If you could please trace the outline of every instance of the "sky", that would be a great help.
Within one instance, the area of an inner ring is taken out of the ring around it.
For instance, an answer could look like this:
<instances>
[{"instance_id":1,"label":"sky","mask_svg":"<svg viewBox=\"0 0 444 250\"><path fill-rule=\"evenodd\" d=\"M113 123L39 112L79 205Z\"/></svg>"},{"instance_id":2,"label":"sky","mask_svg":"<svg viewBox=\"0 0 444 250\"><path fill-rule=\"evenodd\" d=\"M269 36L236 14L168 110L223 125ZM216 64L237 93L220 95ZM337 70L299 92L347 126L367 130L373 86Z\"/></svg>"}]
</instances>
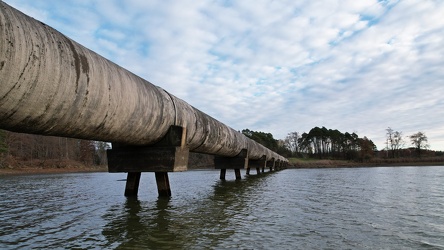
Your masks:
<instances>
[{"instance_id":1,"label":"sky","mask_svg":"<svg viewBox=\"0 0 444 250\"><path fill-rule=\"evenodd\" d=\"M77 42L180 98L225 124L237 130L247 129L270 133L277 139L284 139L291 132L304 133L317 126L365 136L372 140L380 150L384 148L388 127L403 134L406 146L410 146L409 136L420 131L426 134L431 149L444 151L444 0L306 0L128 0L124 1L114 0L5 0L8 4L56 29Z\"/></svg>"}]
</instances>

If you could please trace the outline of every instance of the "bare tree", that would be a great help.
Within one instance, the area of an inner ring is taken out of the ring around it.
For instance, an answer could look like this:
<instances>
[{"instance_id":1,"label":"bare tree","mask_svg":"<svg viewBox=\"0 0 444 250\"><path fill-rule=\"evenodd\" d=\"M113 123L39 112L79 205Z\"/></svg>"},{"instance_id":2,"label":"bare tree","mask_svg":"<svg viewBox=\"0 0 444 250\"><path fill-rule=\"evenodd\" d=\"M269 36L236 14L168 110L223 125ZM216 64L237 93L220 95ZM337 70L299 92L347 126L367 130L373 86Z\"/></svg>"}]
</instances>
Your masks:
<instances>
[{"instance_id":1,"label":"bare tree","mask_svg":"<svg viewBox=\"0 0 444 250\"><path fill-rule=\"evenodd\" d=\"M387 147L387 151L391 150L392 156L394 159L396 155L401 148L404 147L405 143L403 139L402 132L396 131L395 131L389 127L386 129L387 133L386 134L387 138L386 143Z\"/></svg>"},{"instance_id":2,"label":"bare tree","mask_svg":"<svg viewBox=\"0 0 444 250\"><path fill-rule=\"evenodd\" d=\"M89 140L79 140L79 150L80 152L78 160L86 165L91 166L93 163L94 158L95 150L94 142Z\"/></svg>"},{"instance_id":3,"label":"bare tree","mask_svg":"<svg viewBox=\"0 0 444 250\"><path fill-rule=\"evenodd\" d=\"M101 141L95 141L94 143L96 152L95 157L95 163L101 166L106 165L107 165L107 149L110 149L110 143Z\"/></svg>"},{"instance_id":4,"label":"bare tree","mask_svg":"<svg viewBox=\"0 0 444 250\"><path fill-rule=\"evenodd\" d=\"M392 142L394 150L394 153L398 154L399 150L405 146L405 142L402 135L402 132L396 131L395 132L393 138L393 142Z\"/></svg>"},{"instance_id":5,"label":"bare tree","mask_svg":"<svg viewBox=\"0 0 444 250\"><path fill-rule=\"evenodd\" d=\"M290 132L285 139L285 144L286 148L290 150L293 154L299 152L299 142L298 142L301 136L300 135L298 132Z\"/></svg>"},{"instance_id":6,"label":"bare tree","mask_svg":"<svg viewBox=\"0 0 444 250\"><path fill-rule=\"evenodd\" d=\"M414 145L417 151L418 155L418 157L421 157L421 149L425 149L429 148L428 139L424 132L418 132L414 134L409 136L412 145Z\"/></svg>"},{"instance_id":7,"label":"bare tree","mask_svg":"<svg viewBox=\"0 0 444 250\"><path fill-rule=\"evenodd\" d=\"M388 158L388 153L391 149L391 143L393 135L393 128L392 130L389 126L386 130L387 131L386 136L386 146L387 156Z\"/></svg>"}]
</instances>

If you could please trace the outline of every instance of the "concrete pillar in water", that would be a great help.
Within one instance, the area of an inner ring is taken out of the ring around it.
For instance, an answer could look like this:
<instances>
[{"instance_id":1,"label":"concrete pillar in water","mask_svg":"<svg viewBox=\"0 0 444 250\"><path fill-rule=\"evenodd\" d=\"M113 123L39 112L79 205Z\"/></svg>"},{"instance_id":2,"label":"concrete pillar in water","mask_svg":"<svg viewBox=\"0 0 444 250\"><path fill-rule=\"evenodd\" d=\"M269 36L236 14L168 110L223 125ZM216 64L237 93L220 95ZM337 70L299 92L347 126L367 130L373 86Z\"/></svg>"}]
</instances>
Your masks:
<instances>
[{"instance_id":1,"label":"concrete pillar in water","mask_svg":"<svg viewBox=\"0 0 444 250\"><path fill-rule=\"evenodd\" d=\"M168 175L168 172L155 172L155 176L158 190L159 197L169 197L171 196L171 192Z\"/></svg>"},{"instance_id":2,"label":"concrete pillar in water","mask_svg":"<svg viewBox=\"0 0 444 250\"><path fill-rule=\"evenodd\" d=\"M234 169L235 173L236 179L241 179L240 169L242 169L246 167L248 163L247 155L247 151L248 150L244 149L238 155L234 157L230 157L216 156L214 158L214 164L216 169L220 169L221 171L220 175L220 179L225 180L226 170L227 169Z\"/></svg>"},{"instance_id":3,"label":"concrete pillar in water","mask_svg":"<svg viewBox=\"0 0 444 250\"><path fill-rule=\"evenodd\" d=\"M265 167L267 157L265 155L260 158L256 160L251 160L250 158L248 165L250 167L255 167L258 175L261 173L261 169Z\"/></svg>"},{"instance_id":4,"label":"concrete pillar in water","mask_svg":"<svg viewBox=\"0 0 444 250\"><path fill-rule=\"evenodd\" d=\"M241 180L241 173L240 169L235 169L235 172L236 180Z\"/></svg>"},{"instance_id":5,"label":"concrete pillar in water","mask_svg":"<svg viewBox=\"0 0 444 250\"><path fill-rule=\"evenodd\" d=\"M226 173L226 169L221 169L220 172L220 178L221 180L225 180Z\"/></svg>"},{"instance_id":6,"label":"concrete pillar in water","mask_svg":"<svg viewBox=\"0 0 444 250\"><path fill-rule=\"evenodd\" d=\"M274 166L275 162L275 160L273 157L272 159L267 161L266 164L267 168L268 166L270 170L270 172L273 171Z\"/></svg>"},{"instance_id":7,"label":"concrete pillar in water","mask_svg":"<svg viewBox=\"0 0 444 250\"><path fill-rule=\"evenodd\" d=\"M138 192L141 174L141 172L128 172L126 186L124 195L127 197L130 197L137 196Z\"/></svg>"},{"instance_id":8,"label":"concrete pillar in water","mask_svg":"<svg viewBox=\"0 0 444 250\"><path fill-rule=\"evenodd\" d=\"M161 141L151 146L138 146L117 144L113 143L113 148L107 151L109 172L128 172L128 176L125 194L127 196L137 196L140 177L141 172L155 172L159 196L171 196L170 186L167 172L183 171L187 170L189 150L184 144L184 139L186 135L186 129L179 126L171 126L168 132Z\"/></svg>"},{"instance_id":9,"label":"concrete pillar in water","mask_svg":"<svg viewBox=\"0 0 444 250\"><path fill-rule=\"evenodd\" d=\"M275 170L280 170L281 165L281 161L279 159L275 164Z\"/></svg>"}]
</instances>

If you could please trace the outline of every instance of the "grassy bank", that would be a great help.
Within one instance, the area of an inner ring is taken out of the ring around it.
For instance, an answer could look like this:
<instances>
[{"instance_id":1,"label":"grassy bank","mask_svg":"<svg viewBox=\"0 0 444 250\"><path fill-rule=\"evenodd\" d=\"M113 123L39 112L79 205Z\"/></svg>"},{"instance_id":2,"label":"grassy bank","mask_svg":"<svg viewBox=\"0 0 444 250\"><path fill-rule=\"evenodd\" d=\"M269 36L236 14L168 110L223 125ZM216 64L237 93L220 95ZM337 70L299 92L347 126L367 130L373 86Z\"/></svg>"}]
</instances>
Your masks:
<instances>
[{"instance_id":1,"label":"grassy bank","mask_svg":"<svg viewBox=\"0 0 444 250\"><path fill-rule=\"evenodd\" d=\"M431 158L425 158L421 159L413 158L383 159L376 158L366 162L360 162L341 160L322 159L302 158L289 158L290 165L289 168L333 168L356 167L367 167L390 166L444 166L444 157L433 157Z\"/></svg>"}]
</instances>

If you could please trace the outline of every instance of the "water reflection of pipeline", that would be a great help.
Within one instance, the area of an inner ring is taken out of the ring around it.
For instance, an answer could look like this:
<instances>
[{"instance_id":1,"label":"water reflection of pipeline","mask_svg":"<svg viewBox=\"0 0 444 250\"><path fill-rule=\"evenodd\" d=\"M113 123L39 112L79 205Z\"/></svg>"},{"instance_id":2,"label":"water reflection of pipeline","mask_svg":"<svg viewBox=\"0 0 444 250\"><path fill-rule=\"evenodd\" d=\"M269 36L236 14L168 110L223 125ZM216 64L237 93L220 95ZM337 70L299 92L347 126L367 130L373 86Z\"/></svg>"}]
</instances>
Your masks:
<instances>
[{"instance_id":1,"label":"water reflection of pipeline","mask_svg":"<svg viewBox=\"0 0 444 250\"><path fill-rule=\"evenodd\" d=\"M128 198L123 206L114 206L102 217L109 222L105 226L102 232L108 242L105 248L128 249L182 249L182 242L181 235L170 229L169 222L171 221L170 214L170 198L159 198L155 204L143 203L135 198Z\"/></svg>"},{"instance_id":2,"label":"water reflection of pipeline","mask_svg":"<svg viewBox=\"0 0 444 250\"><path fill-rule=\"evenodd\" d=\"M188 247L207 248L217 248L228 239L235 234L239 234L239 224L248 223L248 218L255 214L254 202L250 200L260 199L260 194L257 190L263 188L262 185L266 185L268 176L274 172L267 172L260 175L251 175L242 180L228 181L218 181L214 186L214 192L209 196L199 201L194 201L192 207L193 209L189 211L190 215L195 214L200 214L198 221L193 223L200 225L194 229L193 235L199 236L187 240L192 244Z\"/></svg>"},{"instance_id":3,"label":"water reflection of pipeline","mask_svg":"<svg viewBox=\"0 0 444 250\"><path fill-rule=\"evenodd\" d=\"M243 180L229 181L218 181L214 186L214 191L206 196L193 200L158 198L155 204L140 201L136 198L128 198L125 204L118 206L111 207L103 217L108 222L102 232L108 242L105 248L130 249L174 249L209 248L216 247L231 236L235 234L239 223L245 223L245 219L255 213L250 200L258 199L261 195L256 190L265 183L269 173L265 173L258 176L252 175Z\"/></svg>"}]
</instances>

